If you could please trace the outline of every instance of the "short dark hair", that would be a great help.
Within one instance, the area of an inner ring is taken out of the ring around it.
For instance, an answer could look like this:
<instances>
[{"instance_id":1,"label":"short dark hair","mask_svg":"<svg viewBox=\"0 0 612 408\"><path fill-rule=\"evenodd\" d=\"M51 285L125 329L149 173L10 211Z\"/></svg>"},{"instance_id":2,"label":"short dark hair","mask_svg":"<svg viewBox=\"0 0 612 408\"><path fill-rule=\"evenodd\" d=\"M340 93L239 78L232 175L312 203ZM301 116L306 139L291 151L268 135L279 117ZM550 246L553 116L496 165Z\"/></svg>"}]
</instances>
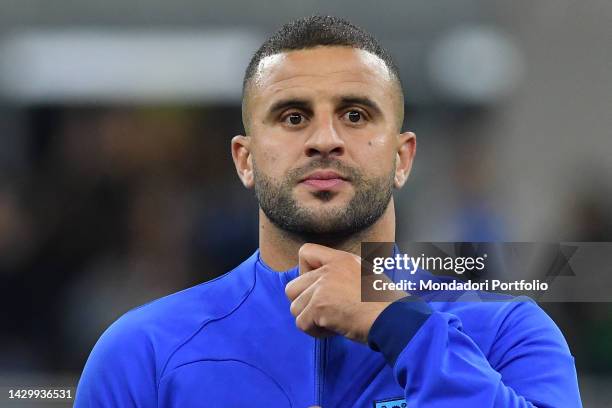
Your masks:
<instances>
[{"instance_id":1,"label":"short dark hair","mask_svg":"<svg viewBox=\"0 0 612 408\"><path fill-rule=\"evenodd\" d=\"M398 69L388 51L381 46L374 36L359 27L344 19L331 16L321 16L315 15L294 20L285 24L267 39L254 54L246 70L243 82L243 98L251 79L255 73L261 60L271 55L275 55L284 51L308 49L318 46L345 46L368 51L383 60L387 67L398 83L401 93L401 82Z\"/></svg>"},{"instance_id":2,"label":"short dark hair","mask_svg":"<svg viewBox=\"0 0 612 408\"><path fill-rule=\"evenodd\" d=\"M378 57L384 62L396 83L398 92L398 102L400 111L398 115L398 127L401 128L404 114L403 109L403 91L399 71L388 51L381 46L374 36L361 28L344 19L331 16L321 16L315 15L294 20L285 24L267 39L254 54L249 63L243 80L242 97L242 114L244 127L248 134L248 122L245 101L250 83L258 68L260 61L269 56L278 54L286 51L307 49L319 46L344 46L364 50Z\"/></svg>"},{"instance_id":3,"label":"short dark hair","mask_svg":"<svg viewBox=\"0 0 612 408\"><path fill-rule=\"evenodd\" d=\"M398 69L388 51L379 44L375 37L361 28L344 19L331 16L320 16L316 15L295 20L285 24L263 43L253 56L246 70L243 82L243 96L261 60L271 55L275 55L284 51L308 49L318 46L345 46L368 51L383 60L387 67L398 82L401 91L401 82Z\"/></svg>"}]
</instances>

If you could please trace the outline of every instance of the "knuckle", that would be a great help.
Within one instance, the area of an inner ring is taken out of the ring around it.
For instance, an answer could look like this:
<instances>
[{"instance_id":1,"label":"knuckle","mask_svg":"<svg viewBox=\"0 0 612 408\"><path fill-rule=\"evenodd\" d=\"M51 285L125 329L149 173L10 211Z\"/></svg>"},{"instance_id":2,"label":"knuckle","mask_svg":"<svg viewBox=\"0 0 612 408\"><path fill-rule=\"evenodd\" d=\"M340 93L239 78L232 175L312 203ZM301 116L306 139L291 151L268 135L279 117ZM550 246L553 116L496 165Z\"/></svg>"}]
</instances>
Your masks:
<instances>
[{"instance_id":1,"label":"knuckle","mask_svg":"<svg viewBox=\"0 0 612 408\"><path fill-rule=\"evenodd\" d=\"M333 277L328 273L323 273L317 280L316 284L319 292L321 291L321 288L326 288L329 284L329 283L333 281Z\"/></svg>"},{"instance_id":2,"label":"knuckle","mask_svg":"<svg viewBox=\"0 0 612 408\"><path fill-rule=\"evenodd\" d=\"M295 296L295 290L294 290L292 285L288 284L285 288L285 293L286 295L289 299L294 300Z\"/></svg>"},{"instance_id":3,"label":"knuckle","mask_svg":"<svg viewBox=\"0 0 612 408\"><path fill-rule=\"evenodd\" d=\"M329 320L326 315L321 315L316 317L315 323L318 327L322 327L323 328L327 327Z\"/></svg>"},{"instance_id":4,"label":"knuckle","mask_svg":"<svg viewBox=\"0 0 612 408\"><path fill-rule=\"evenodd\" d=\"M313 287L312 295L310 301L315 309L319 306L321 297L322 297L322 290L321 283L319 280L318 282L314 284L314 289Z\"/></svg>"},{"instance_id":5,"label":"knuckle","mask_svg":"<svg viewBox=\"0 0 612 408\"><path fill-rule=\"evenodd\" d=\"M327 310L327 307L325 303L318 301L320 302L314 302L313 306L313 310L318 318L319 318L325 314Z\"/></svg>"},{"instance_id":6,"label":"knuckle","mask_svg":"<svg viewBox=\"0 0 612 408\"><path fill-rule=\"evenodd\" d=\"M304 331L308 330L309 326L307 324L305 320L302 316L298 316L296 319L296 324L297 328L303 331Z\"/></svg>"},{"instance_id":7,"label":"knuckle","mask_svg":"<svg viewBox=\"0 0 612 408\"><path fill-rule=\"evenodd\" d=\"M290 311L291 313L294 317L298 315L298 305L297 307L296 302L292 302L290 306Z\"/></svg>"}]
</instances>

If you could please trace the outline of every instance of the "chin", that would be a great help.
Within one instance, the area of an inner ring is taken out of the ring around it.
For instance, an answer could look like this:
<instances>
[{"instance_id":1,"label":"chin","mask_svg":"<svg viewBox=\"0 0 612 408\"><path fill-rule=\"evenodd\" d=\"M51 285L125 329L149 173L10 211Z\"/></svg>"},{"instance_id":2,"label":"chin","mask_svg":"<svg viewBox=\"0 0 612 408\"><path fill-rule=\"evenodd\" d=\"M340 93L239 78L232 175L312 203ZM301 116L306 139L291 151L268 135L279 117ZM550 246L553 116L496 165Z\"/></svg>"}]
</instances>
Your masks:
<instances>
[{"instance_id":1,"label":"chin","mask_svg":"<svg viewBox=\"0 0 612 408\"><path fill-rule=\"evenodd\" d=\"M307 203L303 203L302 208L318 217L332 216L340 212L344 212L348 206L349 200L341 200L337 198L327 199L323 198L323 199L318 198Z\"/></svg>"},{"instance_id":2,"label":"chin","mask_svg":"<svg viewBox=\"0 0 612 408\"><path fill-rule=\"evenodd\" d=\"M320 207L313 209L306 209L311 224L318 230L326 230L338 224L342 220L347 208L343 205L327 204L324 209Z\"/></svg>"}]
</instances>

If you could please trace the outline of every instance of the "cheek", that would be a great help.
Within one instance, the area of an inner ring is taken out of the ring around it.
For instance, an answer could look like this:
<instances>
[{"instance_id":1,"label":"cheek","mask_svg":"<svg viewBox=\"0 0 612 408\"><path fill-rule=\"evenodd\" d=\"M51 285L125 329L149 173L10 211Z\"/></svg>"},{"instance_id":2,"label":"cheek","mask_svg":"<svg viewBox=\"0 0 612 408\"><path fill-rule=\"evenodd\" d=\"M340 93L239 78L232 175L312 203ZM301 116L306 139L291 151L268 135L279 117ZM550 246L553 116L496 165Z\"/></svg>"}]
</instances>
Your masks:
<instances>
[{"instance_id":1,"label":"cheek","mask_svg":"<svg viewBox=\"0 0 612 408\"><path fill-rule=\"evenodd\" d=\"M277 162L276 156L269 153L262 153L255 156L254 158L256 170L260 173L268 177L276 178L274 171L276 167L276 160Z\"/></svg>"},{"instance_id":2,"label":"cheek","mask_svg":"<svg viewBox=\"0 0 612 408\"><path fill-rule=\"evenodd\" d=\"M376 136L367 141L367 143L361 148L357 154L359 162L366 168L369 169L368 172L375 175L385 175L392 169L395 157L395 152L393 144L389 141L389 136Z\"/></svg>"},{"instance_id":3,"label":"cheek","mask_svg":"<svg viewBox=\"0 0 612 408\"><path fill-rule=\"evenodd\" d=\"M264 150L264 151L261 155L261 161L266 164L266 166L272 167L276 164L278 160L278 156L274 153L269 150Z\"/></svg>"},{"instance_id":4,"label":"cheek","mask_svg":"<svg viewBox=\"0 0 612 408\"><path fill-rule=\"evenodd\" d=\"M289 140L285 135L277 133L271 130L262 131L253 138L259 138L253 147L256 154L256 160L259 166L265 168L274 173L280 173L288 170L299 161L303 148L303 143L296 138Z\"/></svg>"},{"instance_id":5,"label":"cheek","mask_svg":"<svg viewBox=\"0 0 612 408\"><path fill-rule=\"evenodd\" d=\"M258 170L267 175L277 179L284 175L288 171L287 156L283 152L269 146L258 146L254 159Z\"/></svg>"}]
</instances>

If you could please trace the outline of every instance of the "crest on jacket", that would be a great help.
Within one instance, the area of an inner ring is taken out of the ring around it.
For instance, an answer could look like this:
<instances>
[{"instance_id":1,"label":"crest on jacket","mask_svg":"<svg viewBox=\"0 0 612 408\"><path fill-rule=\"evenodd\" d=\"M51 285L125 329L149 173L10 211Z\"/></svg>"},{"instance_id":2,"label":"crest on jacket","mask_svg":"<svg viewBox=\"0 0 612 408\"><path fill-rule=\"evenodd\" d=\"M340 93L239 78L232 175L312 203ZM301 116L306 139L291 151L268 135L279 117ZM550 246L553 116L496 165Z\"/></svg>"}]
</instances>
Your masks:
<instances>
[{"instance_id":1,"label":"crest on jacket","mask_svg":"<svg viewBox=\"0 0 612 408\"><path fill-rule=\"evenodd\" d=\"M396 398L392 398L383 400L380 400L374 401L374 408L407 408L407 404L405 399L400 397Z\"/></svg>"}]
</instances>

